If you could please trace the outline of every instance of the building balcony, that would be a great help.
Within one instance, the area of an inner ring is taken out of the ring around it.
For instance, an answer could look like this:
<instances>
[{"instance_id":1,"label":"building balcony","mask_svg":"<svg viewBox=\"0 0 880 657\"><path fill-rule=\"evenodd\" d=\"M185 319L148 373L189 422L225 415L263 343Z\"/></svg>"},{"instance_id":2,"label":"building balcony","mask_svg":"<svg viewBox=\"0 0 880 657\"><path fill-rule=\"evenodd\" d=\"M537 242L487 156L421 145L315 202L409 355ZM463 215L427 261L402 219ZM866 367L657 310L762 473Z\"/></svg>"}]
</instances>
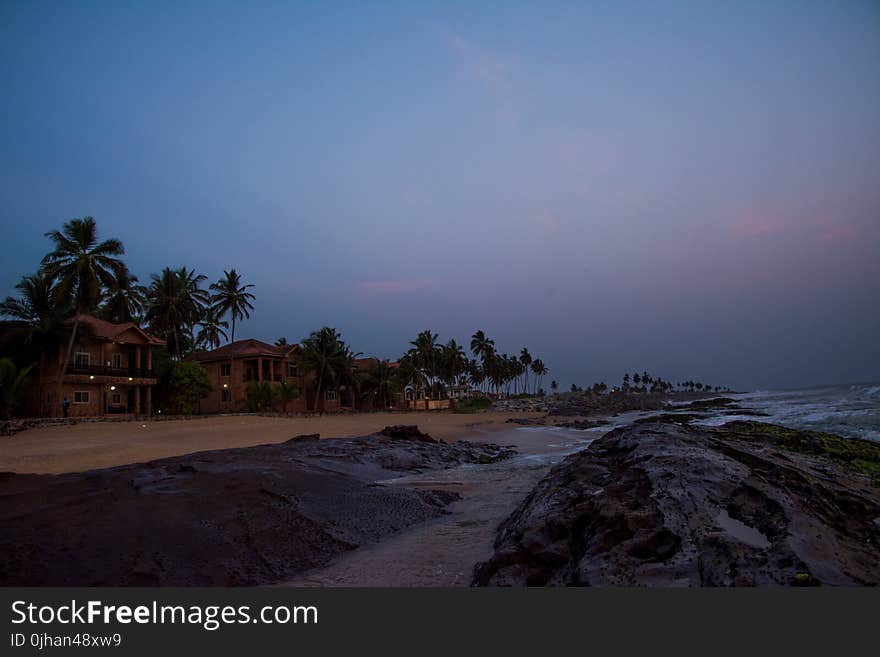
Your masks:
<instances>
[{"instance_id":1,"label":"building balcony","mask_svg":"<svg viewBox=\"0 0 880 657\"><path fill-rule=\"evenodd\" d=\"M156 379L155 371L151 368L116 367L95 365L79 365L72 363L68 365L66 375L97 376L117 378L125 378Z\"/></svg>"}]
</instances>

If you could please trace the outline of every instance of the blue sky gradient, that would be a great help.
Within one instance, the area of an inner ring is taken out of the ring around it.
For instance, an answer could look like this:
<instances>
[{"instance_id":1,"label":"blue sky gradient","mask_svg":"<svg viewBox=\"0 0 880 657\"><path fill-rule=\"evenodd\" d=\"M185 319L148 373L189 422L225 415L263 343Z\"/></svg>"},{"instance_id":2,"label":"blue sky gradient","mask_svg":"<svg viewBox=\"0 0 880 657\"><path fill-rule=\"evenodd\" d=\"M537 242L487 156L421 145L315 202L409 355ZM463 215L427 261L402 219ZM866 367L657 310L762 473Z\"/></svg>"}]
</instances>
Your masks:
<instances>
[{"instance_id":1,"label":"blue sky gradient","mask_svg":"<svg viewBox=\"0 0 880 657\"><path fill-rule=\"evenodd\" d=\"M75 216L94 215L104 236L123 239L131 269L144 280L163 267L187 265L215 278L232 266L257 287L256 313L236 333L271 340L283 335L295 341L324 324L336 326L359 351L394 357L425 327L463 342L479 327L510 353L527 344L562 384L618 381L623 372L644 369L673 380L692 378L750 389L879 379L880 364L880 6L876 2L430 3L8 2L0 1L0 209L5 256L0 263L0 293L9 293L21 275L33 271L49 245L42 233Z\"/></svg>"}]
</instances>

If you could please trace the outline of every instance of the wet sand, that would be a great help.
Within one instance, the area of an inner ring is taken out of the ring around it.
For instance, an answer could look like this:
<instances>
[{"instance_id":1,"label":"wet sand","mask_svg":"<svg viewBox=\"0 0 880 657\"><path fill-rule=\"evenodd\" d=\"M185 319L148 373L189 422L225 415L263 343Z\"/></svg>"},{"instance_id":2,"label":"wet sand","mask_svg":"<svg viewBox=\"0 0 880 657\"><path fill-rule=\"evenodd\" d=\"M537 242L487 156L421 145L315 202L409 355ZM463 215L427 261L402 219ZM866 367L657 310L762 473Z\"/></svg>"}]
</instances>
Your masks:
<instances>
[{"instance_id":1,"label":"wet sand","mask_svg":"<svg viewBox=\"0 0 880 657\"><path fill-rule=\"evenodd\" d=\"M457 414L449 412L412 412L408 413L380 413L302 417L227 416L155 422L86 422L72 426L56 426L27 430L10 437L0 437L0 472L55 474L89 470L143 462L201 451L242 447L283 442L298 435L319 433L322 437L348 437L368 435L389 425L415 424L435 438L452 442L479 433L491 432L511 428L505 421L509 418L541 417L541 413L517 412L492 412L472 414Z\"/></svg>"},{"instance_id":2,"label":"wet sand","mask_svg":"<svg viewBox=\"0 0 880 657\"><path fill-rule=\"evenodd\" d=\"M473 578L475 565L491 556L498 525L513 511L551 467L573 452L585 448L603 432L562 429L521 428L493 432L488 439L500 444L515 446L520 455L491 465L465 465L445 470L409 475L382 482L406 487L451 491L462 496L447 508L448 514L403 530L376 543L345 554L327 566L305 573L285 586L353 586L358 587L469 586Z\"/></svg>"}]
</instances>

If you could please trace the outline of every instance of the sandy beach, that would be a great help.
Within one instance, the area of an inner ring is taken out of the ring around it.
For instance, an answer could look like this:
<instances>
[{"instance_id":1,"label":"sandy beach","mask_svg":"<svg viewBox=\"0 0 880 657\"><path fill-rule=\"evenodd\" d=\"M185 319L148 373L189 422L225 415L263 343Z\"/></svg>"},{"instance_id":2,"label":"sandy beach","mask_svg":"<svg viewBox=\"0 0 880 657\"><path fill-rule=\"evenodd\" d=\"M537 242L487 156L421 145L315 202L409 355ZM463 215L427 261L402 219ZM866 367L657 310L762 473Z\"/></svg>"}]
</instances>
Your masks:
<instances>
[{"instance_id":1,"label":"sandy beach","mask_svg":"<svg viewBox=\"0 0 880 657\"><path fill-rule=\"evenodd\" d=\"M319 433L323 438L369 435L389 425L415 424L435 438L452 441L510 427L506 420L512 418L537 418L544 414L532 412L490 412L474 414L458 414L447 412L414 413L383 413L297 417L227 416L153 422L86 422L72 426L55 426L27 430L10 437L0 438L0 472L55 474L118 466L201 451L241 447L282 442L298 435Z\"/></svg>"}]
</instances>

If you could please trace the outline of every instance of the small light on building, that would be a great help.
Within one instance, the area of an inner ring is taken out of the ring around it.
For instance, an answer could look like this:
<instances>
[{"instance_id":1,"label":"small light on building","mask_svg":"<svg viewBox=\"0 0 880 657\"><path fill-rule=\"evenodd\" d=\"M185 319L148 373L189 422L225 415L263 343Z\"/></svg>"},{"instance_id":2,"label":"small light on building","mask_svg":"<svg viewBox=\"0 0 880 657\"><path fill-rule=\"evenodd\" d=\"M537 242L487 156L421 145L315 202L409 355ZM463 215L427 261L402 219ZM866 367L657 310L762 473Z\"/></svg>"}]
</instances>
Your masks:
<instances>
[{"instance_id":1,"label":"small light on building","mask_svg":"<svg viewBox=\"0 0 880 657\"><path fill-rule=\"evenodd\" d=\"M133 377L128 377L128 379L130 382L133 381Z\"/></svg>"},{"instance_id":2,"label":"small light on building","mask_svg":"<svg viewBox=\"0 0 880 657\"><path fill-rule=\"evenodd\" d=\"M226 383L224 383L223 386L223 388L228 388L228 384Z\"/></svg>"},{"instance_id":3,"label":"small light on building","mask_svg":"<svg viewBox=\"0 0 880 657\"><path fill-rule=\"evenodd\" d=\"M89 378L90 380L94 380L95 376L94 378L94 375L90 375Z\"/></svg>"},{"instance_id":4,"label":"small light on building","mask_svg":"<svg viewBox=\"0 0 880 657\"><path fill-rule=\"evenodd\" d=\"M111 391L115 391L116 387L115 385L111 385L110 388Z\"/></svg>"}]
</instances>

